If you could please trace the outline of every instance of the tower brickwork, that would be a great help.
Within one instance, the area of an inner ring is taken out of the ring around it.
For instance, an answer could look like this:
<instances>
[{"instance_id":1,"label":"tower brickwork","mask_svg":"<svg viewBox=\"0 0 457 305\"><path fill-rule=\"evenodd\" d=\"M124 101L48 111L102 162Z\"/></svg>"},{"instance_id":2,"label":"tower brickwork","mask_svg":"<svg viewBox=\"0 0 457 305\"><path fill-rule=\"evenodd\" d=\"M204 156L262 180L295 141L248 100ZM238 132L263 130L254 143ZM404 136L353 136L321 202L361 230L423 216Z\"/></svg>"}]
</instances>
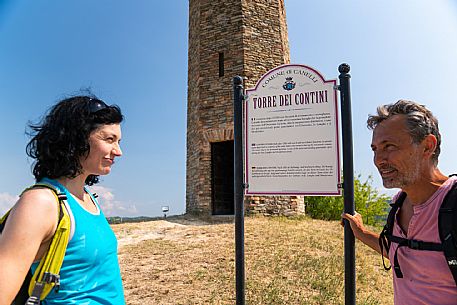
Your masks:
<instances>
[{"instance_id":1,"label":"tower brickwork","mask_svg":"<svg viewBox=\"0 0 457 305\"><path fill-rule=\"evenodd\" d=\"M189 0L189 31L187 141L186 202L187 213L215 214L215 202L224 201L224 196L228 198L226 184L230 182L229 171L225 174L224 169L218 169L226 163L230 151L230 142L233 148L233 105L232 80L235 75L246 77L245 88L253 87L258 79L269 70L276 66L290 62L289 50L284 0Z\"/></svg>"}]
</instances>

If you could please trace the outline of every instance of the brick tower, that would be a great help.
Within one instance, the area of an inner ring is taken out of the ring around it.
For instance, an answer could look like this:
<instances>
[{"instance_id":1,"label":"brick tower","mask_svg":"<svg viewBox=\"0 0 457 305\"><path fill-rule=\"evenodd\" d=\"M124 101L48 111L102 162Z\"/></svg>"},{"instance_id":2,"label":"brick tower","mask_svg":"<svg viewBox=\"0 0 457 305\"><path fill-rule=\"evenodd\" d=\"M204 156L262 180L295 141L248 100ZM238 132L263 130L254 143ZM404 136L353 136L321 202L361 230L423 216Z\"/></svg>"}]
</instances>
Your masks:
<instances>
[{"instance_id":1,"label":"brick tower","mask_svg":"<svg viewBox=\"0 0 457 305\"><path fill-rule=\"evenodd\" d=\"M207 215L234 214L233 196L233 117L232 78L236 75L246 77L245 88L251 88L264 73L276 66L290 62L290 54L289 50L284 0L189 0L189 36L188 69L187 152L186 193L186 212ZM257 204L262 200L254 197Z\"/></svg>"}]
</instances>

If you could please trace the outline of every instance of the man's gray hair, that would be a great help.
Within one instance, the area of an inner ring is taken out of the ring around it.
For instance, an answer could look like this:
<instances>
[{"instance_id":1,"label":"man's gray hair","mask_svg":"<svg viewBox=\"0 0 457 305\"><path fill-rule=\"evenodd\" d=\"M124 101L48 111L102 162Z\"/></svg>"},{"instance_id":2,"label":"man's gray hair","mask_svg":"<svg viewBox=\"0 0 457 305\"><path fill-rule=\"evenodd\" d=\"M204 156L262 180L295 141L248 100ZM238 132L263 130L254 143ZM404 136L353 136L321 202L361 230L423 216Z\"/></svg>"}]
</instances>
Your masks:
<instances>
[{"instance_id":1,"label":"man's gray hair","mask_svg":"<svg viewBox=\"0 0 457 305\"><path fill-rule=\"evenodd\" d=\"M440 152L441 137L438 126L438 121L431 111L424 106L408 100L399 100L398 102L377 107L377 115L369 115L367 122L367 126L371 131L379 124L390 117L401 114L406 116L406 122L407 128L414 144L419 144L427 135L431 134L435 136L437 140L437 144L432 160L436 166L437 165Z\"/></svg>"}]
</instances>

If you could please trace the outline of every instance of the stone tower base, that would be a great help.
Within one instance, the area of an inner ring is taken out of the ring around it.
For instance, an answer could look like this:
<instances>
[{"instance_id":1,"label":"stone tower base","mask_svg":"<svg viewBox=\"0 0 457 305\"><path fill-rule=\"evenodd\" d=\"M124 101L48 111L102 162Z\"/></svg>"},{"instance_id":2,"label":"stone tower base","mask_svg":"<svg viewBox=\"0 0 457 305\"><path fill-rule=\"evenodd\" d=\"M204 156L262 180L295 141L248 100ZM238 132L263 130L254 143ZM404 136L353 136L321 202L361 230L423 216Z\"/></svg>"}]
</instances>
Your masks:
<instances>
[{"instance_id":1,"label":"stone tower base","mask_svg":"<svg viewBox=\"0 0 457 305\"><path fill-rule=\"evenodd\" d=\"M245 196L245 209L247 215L280 216L296 216L305 214L305 210L304 197L302 196Z\"/></svg>"}]
</instances>

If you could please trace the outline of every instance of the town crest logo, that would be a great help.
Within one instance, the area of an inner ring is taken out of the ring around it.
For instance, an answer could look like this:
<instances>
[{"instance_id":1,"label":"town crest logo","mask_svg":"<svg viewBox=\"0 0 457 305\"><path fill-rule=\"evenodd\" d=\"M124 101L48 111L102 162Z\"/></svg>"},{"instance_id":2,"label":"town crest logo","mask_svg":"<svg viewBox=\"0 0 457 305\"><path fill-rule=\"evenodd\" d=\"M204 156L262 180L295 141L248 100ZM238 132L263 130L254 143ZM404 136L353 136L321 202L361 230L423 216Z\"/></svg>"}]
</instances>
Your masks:
<instances>
[{"instance_id":1,"label":"town crest logo","mask_svg":"<svg viewBox=\"0 0 457 305\"><path fill-rule=\"evenodd\" d=\"M283 86L284 89L288 91L289 91L295 88L296 83L292 80L294 78L290 77L286 77L286 81Z\"/></svg>"}]
</instances>

